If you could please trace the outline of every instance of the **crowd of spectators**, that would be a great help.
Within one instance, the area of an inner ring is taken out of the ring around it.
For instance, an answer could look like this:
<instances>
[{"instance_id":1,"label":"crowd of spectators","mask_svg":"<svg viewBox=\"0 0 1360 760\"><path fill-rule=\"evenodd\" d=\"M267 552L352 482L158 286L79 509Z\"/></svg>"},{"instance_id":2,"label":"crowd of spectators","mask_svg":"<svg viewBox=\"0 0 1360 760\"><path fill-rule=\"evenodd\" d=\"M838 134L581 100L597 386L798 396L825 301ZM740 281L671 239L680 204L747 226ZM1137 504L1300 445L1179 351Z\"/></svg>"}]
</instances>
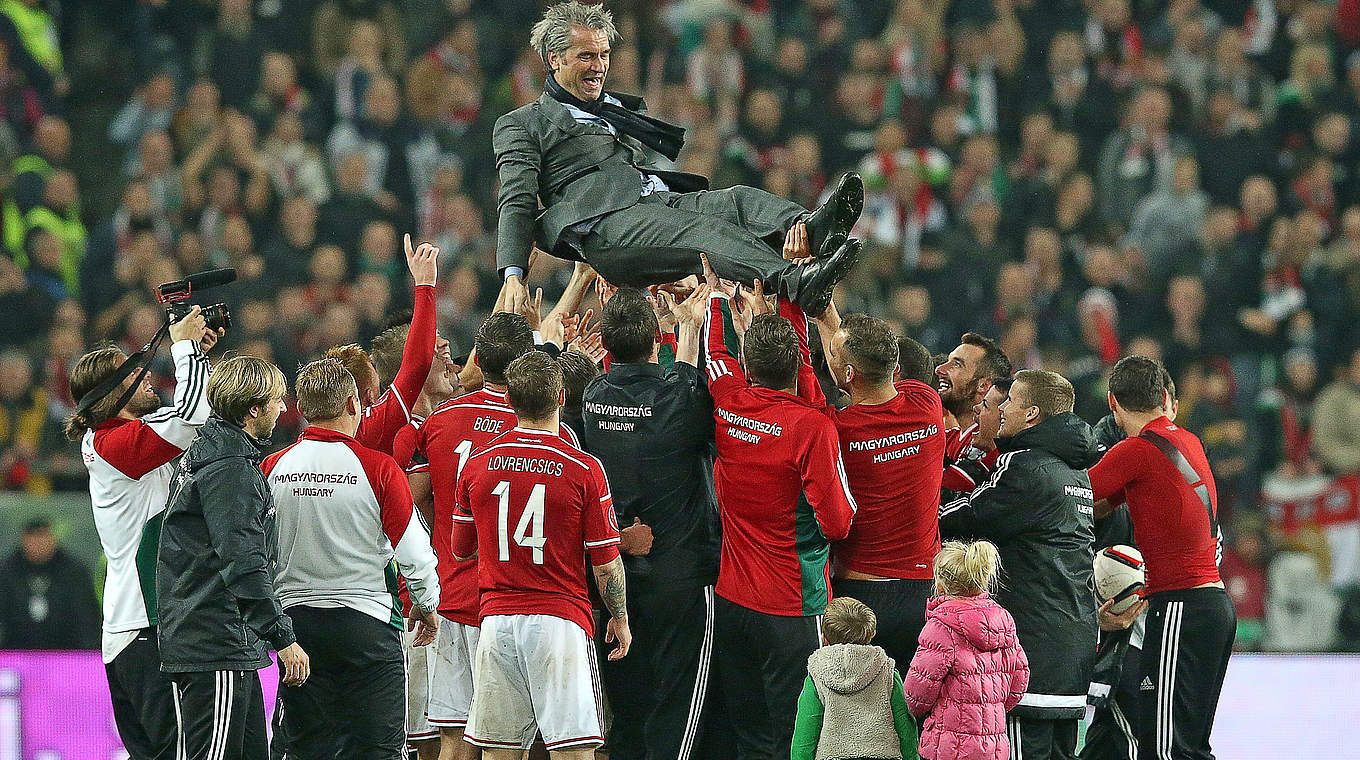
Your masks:
<instances>
[{"instance_id":1,"label":"crowd of spectators","mask_svg":"<svg viewBox=\"0 0 1360 760\"><path fill-rule=\"evenodd\" d=\"M620 27L607 87L645 95L652 113L689 130L678 164L722 186L746 182L813 207L834 177L853 168L866 179L865 257L837 294L843 310L880 315L934 351L948 350L967 329L997 337L1017 369L1045 367L1069 377L1078 390L1077 412L1094 423L1105 411L1105 380L1115 360L1133 352L1163 359L1180 389L1180 422L1204 439L1217 479L1230 547L1224 568L1244 619L1270 619L1269 589L1310 576L1326 598L1289 605L1323 609L1337 635L1308 645L1324 648L1360 638L1360 605L1353 590L1326 587L1327 568L1357 559L1331 556L1328 541L1278 532L1260 497L1268 482L1360 474L1360 111L1360 2L1352 0L621 0L609 4ZM489 136L496 117L539 96L545 72L526 35L542 8L533 0L126 0L110 3L14 1L0 5L0 166L9 166L0 230L0 489L83 490L85 470L60 425L73 406L66 381L73 359L102 339L136 350L163 320L151 288L204 268L234 266L239 281L206 295L234 312L227 349L266 357L289 372L334 344L366 343L409 298L398 238L407 231L443 249L438 325L460 354L497 296L494 244L496 174ZM68 76L63 57L82 21L115 36L131 80L91 83L98 66ZM111 150L72 144L70 92L83 86L126 90L122 105L100 127ZM553 296L571 270L542 256L528 278ZM117 189L87 187L94 165L116 166ZM1272 635L1247 628L1243 646L1271 646ZM95 189L114 197L113 209L88 209Z\"/></svg>"}]
</instances>

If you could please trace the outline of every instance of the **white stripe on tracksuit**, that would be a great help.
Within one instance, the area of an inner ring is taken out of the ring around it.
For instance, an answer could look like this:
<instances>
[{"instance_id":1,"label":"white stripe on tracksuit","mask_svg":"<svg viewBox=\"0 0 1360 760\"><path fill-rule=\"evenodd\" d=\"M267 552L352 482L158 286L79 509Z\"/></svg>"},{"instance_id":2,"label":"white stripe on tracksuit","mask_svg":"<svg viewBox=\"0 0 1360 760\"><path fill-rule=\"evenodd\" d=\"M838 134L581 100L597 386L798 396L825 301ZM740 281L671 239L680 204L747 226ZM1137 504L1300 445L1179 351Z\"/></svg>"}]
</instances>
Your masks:
<instances>
[{"instance_id":1,"label":"white stripe on tracksuit","mask_svg":"<svg viewBox=\"0 0 1360 760\"><path fill-rule=\"evenodd\" d=\"M1164 614L1156 698L1155 731L1156 750L1159 760L1171 760L1171 754L1174 743L1174 705L1175 679L1179 650L1179 640L1184 602L1173 601L1168 603Z\"/></svg>"},{"instance_id":2,"label":"white stripe on tracksuit","mask_svg":"<svg viewBox=\"0 0 1360 760\"><path fill-rule=\"evenodd\" d=\"M1115 698L1112 697L1109 702L1111 709L1112 715L1116 724L1124 735L1128 749L1128 760L1137 760L1138 750L1138 742L1131 726Z\"/></svg>"},{"instance_id":3,"label":"white stripe on tracksuit","mask_svg":"<svg viewBox=\"0 0 1360 760\"><path fill-rule=\"evenodd\" d=\"M1007 729L1010 746L1010 760L1023 760L1022 747L1022 729L1018 718L1010 715L1007 719Z\"/></svg>"},{"instance_id":4,"label":"white stripe on tracksuit","mask_svg":"<svg viewBox=\"0 0 1360 760\"><path fill-rule=\"evenodd\" d=\"M176 725L176 743L175 760L185 760L185 737L179 690L177 682L171 681Z\"/></svg>"},{"instance_id":5,"label":"white stripe on tracksuit","mask_svg":"<svg viewBox=\"0 0 1360 760\"><path fill-rule=\"evenodd\" d=\"M234 673L230 671L216 671L213 731L207 760L223 760L229 743L234 695Z\"/></svg>"},{"instance_id":6,"label":"white stripe on tracksuit","mask_svg":"<svg viewBox=\"0 0 1360 760\"><path fill-rule=\"evenodd\" d=\"M677 760L688 760L697 734L698 725L703 711L711 660L714 631L715 603L714 586L704 587L705 610L705 629L700 651L699 665L692 694L688 716Z\"/></svg>"}]
</instances>

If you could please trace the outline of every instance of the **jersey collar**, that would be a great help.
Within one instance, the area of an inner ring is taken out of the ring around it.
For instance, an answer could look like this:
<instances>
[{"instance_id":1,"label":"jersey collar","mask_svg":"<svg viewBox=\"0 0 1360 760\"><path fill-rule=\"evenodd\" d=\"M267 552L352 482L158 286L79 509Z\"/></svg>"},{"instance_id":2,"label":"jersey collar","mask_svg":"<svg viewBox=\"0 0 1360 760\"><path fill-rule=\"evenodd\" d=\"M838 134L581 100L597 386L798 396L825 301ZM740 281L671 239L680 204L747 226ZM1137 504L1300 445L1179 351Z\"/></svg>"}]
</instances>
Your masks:
<instances>
[{"instance_id":1,"label":"jersey collar","mask_svg":"<svg viewBox=\"0 0 1360 760\"><path fill-rule=\"evenodd\" d=\"M338 431L313 426L309 426L301 432L300 439L329 442L354 442L356 439Z\"/></svg>"}]
</instances>

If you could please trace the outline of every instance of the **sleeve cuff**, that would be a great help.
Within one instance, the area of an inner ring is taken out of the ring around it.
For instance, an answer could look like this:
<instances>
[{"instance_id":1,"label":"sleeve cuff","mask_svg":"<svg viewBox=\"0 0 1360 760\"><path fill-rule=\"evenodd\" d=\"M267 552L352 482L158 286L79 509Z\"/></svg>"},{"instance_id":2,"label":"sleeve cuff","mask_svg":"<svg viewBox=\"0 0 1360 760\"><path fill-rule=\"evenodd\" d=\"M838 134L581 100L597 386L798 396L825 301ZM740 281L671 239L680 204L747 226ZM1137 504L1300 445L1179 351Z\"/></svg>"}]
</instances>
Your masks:
<instances>
[{"instance_id":1,"label":"sleeve cuff","mask_svg":"<svg viewBox=\"0 0 1360 760\"><path fill-rule=\"evenodd\" d=\"M519 266L507 266L503 273L503 279L508 280L509 277L513 276L517 276L523 279L524 273L524 269Z\"/></svg>"}]
</instances>

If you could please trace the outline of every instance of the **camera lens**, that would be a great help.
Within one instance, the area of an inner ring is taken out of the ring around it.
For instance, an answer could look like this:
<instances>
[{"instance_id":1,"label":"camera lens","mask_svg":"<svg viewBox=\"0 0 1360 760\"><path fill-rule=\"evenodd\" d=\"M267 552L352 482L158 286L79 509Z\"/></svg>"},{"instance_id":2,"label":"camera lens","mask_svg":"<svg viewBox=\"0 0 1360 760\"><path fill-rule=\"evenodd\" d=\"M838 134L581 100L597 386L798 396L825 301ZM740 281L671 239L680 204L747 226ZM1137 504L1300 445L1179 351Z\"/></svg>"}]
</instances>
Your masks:
<instances>
[{"instance_id":1,"label":"camera lens","mask_svg":"<svg viewBox=\"0 0 1360 760\"><path fill-rule=\"evenodd\" d=\"M223 303L219 303L202 309L202 314L205 320L205 324L208 329L214 330L230 328L231 324L231 316L227 307Z\"/></svg>"}]
</instances>

